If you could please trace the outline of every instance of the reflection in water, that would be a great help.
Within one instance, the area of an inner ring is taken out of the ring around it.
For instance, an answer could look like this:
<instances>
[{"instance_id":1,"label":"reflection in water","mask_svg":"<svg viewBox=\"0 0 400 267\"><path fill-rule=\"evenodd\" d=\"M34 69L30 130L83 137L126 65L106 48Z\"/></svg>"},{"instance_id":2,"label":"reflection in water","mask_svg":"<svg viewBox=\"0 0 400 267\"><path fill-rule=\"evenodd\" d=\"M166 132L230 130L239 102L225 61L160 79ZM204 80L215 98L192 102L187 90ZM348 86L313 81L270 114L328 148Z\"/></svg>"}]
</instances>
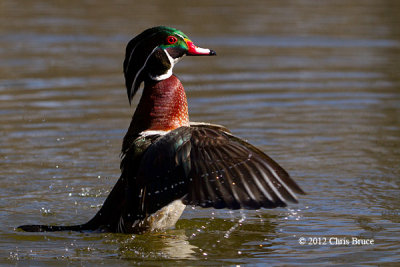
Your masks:
<instances>
[{"instance_id":1,"label":"reflection in water","mask_svg":"<svg viewBox=\"0 0 400 267\"><path fill-rule=\"evenodd\" d=\"M197 247L190 244L184 230L173 230L166 233L153 233L141 235L133 235L128 238L124 235L115 238L115 235L109 236L111 242L118 246L118 257L126 260L153 259L153 260L168 259L196 260L196 253Z\"/></svg>"},{"instance_id":2,"label":"reflection in water","mask_svg":"<svg viewBox=\"0 0 400 267\"><path fill-rule=\"evenodd\" d=\"M33 265L58 264L59 259L71 263L81 260L96 264L123 265L160 263L174 265L177 261L195 265L199 259L218 265L229 264L291 265L298 264L387 264L399 261L399 213L400 103L398 67L400 63L400 7L398 1L390 0L316 2L312 1L232 1L225 3L205 0L200 2L174 1L112 1L19 1L5 0L0 2L0 195L2 202L0 221L0 264L15 264L18 260ZM187 209L175 230L152 235L134 236L71 233L37 234L15 232L13 227L25 223L41 223L70 224L87 221L95 214L119 175L119 153L122 139L136 103L129 108L123 85L122 63L126 41L144 29L162 23L187 32L198 45L214 48L219 55L211 60L199 58L188 59L180 63L175 70L187 90L192 121L208 121L225 125L237 135L247 139L269 154L287 169L309 195L302 197L299 205L287 209L251 211L230 213L222 210ZM374 246L302 246L297 242L300 236L373 237L376 241Z\"/></svg>"},{"instance_id":3,"label":"reflection in water","mask_svg":"<svg viewBox=\"0 0 400 267\"><path fill-rule=\"evenodd\" d=\"M178 235L175 234L168 239L165 239L164 242L166 246L162 251L167 255L168 255L168 258L176 259L180 259L195 260L197 259L195 255L195 254L198 249L198 247L191 245L189 241L188 242L188 238L184 233L182 230L182 234Z\"/></svg>"}]
</instances>

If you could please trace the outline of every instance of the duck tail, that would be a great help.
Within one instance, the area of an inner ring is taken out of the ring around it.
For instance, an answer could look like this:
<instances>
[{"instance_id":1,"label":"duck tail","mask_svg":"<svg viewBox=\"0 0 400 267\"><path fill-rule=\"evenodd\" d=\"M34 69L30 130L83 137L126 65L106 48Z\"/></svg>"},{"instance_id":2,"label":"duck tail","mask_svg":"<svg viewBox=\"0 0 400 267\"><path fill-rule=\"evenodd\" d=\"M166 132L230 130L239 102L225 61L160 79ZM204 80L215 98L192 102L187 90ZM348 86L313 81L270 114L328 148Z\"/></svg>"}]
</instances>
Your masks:
<instances>
[{"instance_id":1,"label":"duck tail","mask_svg":"<svg viewBox=\"0 0 400 267\"><path fill-rule=\"evenodd\" d=\"M39 225L25 225L19 226L15 229L20 230L27 232L46 232L65 231L83 231L94 230L86 224L81 224L83 225L62 226Z\"/></svg>"}]
</instances>

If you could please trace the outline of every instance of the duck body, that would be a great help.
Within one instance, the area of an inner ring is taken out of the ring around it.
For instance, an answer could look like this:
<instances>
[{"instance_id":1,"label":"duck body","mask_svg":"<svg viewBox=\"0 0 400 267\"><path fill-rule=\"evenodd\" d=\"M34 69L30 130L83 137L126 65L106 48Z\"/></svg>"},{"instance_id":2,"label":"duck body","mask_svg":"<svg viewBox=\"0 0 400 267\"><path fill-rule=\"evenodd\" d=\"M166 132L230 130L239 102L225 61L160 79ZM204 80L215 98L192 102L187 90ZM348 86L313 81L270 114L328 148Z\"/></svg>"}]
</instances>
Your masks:
<instances>
[{"instance_id":1,"label":"duck body","mask_svg":"<svg viewBox=\"0 0 400 267\"><path fill-rule=\"evenodd\" d=\"M206 208L251 209L283 207L289 202L297 202L296 194L304 194L301 188L292 180L287 172L263 152L245 141L231 134L225 127L213 124L189 122L188 107L185 91L180 81L172 72L173 65L185 55L215 55L215 51L197 47L181 32L172 28L160 26L146 30L128 43L124 65L124 71L129 101L144 81L143 93L122 144L121 176L98 212L89 222L80 225L66 226L25 225L18 228L27 231L60 231L65 230L134 233L163 230L174 226L188 204Z\"/></svg>"}]
</instances>

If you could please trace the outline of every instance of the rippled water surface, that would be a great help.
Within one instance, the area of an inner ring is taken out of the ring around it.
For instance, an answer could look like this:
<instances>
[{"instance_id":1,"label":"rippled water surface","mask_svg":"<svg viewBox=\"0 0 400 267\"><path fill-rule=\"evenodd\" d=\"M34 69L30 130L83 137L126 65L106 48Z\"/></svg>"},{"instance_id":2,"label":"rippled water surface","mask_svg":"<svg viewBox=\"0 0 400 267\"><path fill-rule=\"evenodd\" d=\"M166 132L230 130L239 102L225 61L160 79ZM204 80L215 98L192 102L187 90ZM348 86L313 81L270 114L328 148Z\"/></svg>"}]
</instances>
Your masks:
<instances>
[{"instance_id":1,"label":"rippled water surface","mask_svg":"<svg viewBox=\"0 0 400 267\"><path fill-rule=\"evenodd\" d=\"M0 264L26 263L36 265L69 264L73 265L202 264L271 264L275 265L318 264L386 264L400 262L400 71L400 3L394 0L344 1L141 1L16 1L0 1ZM181 29L198 45L215 49L218 57L186 58L174 69L186 88L192 121L205 121L222 124L265 151L287 169L308 194L301 197L299 204L275 210L239 211L204 209L188 207L175 229L156 234L132 235L71 233L27 233L16 231L13 227L28 223L72 224L85 222L95 214L119 176L119 154L122 140L137 102L129 107L121 71L126 42L146 28L155 25L168 25ZM342 245L354 238L374 240L372 245ZM303 236L307 244L299 244Z\"/></svg>"}]
</instances>

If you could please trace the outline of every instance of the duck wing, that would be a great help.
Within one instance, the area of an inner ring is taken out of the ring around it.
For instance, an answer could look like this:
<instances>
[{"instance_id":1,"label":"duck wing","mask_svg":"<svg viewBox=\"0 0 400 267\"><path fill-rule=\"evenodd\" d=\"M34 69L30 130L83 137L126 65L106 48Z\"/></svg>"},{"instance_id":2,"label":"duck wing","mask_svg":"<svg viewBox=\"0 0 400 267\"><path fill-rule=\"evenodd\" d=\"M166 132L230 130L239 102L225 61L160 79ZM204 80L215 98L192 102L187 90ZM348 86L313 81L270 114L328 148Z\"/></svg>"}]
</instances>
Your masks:
<instances>
[{"instance_id":1,"label":"duck wing","mask_svg":"<svg viewBox=\"0 0 400 267\"><path fill-rule=\"evenodd\" d=\"M304 194L303 190L292 180L287 172L263 152L245 141L225 131L224 127L196 124L190 127L180 127L161 137L147 149L142 158L137 177L139 181L143 181L141 199L141 208L144 213L150 214L177 199L182 199L184 204L205 207L237 209L250 209L284 207L289 202L297 203L296 194Z\"/></svg>"}]
</instances>

